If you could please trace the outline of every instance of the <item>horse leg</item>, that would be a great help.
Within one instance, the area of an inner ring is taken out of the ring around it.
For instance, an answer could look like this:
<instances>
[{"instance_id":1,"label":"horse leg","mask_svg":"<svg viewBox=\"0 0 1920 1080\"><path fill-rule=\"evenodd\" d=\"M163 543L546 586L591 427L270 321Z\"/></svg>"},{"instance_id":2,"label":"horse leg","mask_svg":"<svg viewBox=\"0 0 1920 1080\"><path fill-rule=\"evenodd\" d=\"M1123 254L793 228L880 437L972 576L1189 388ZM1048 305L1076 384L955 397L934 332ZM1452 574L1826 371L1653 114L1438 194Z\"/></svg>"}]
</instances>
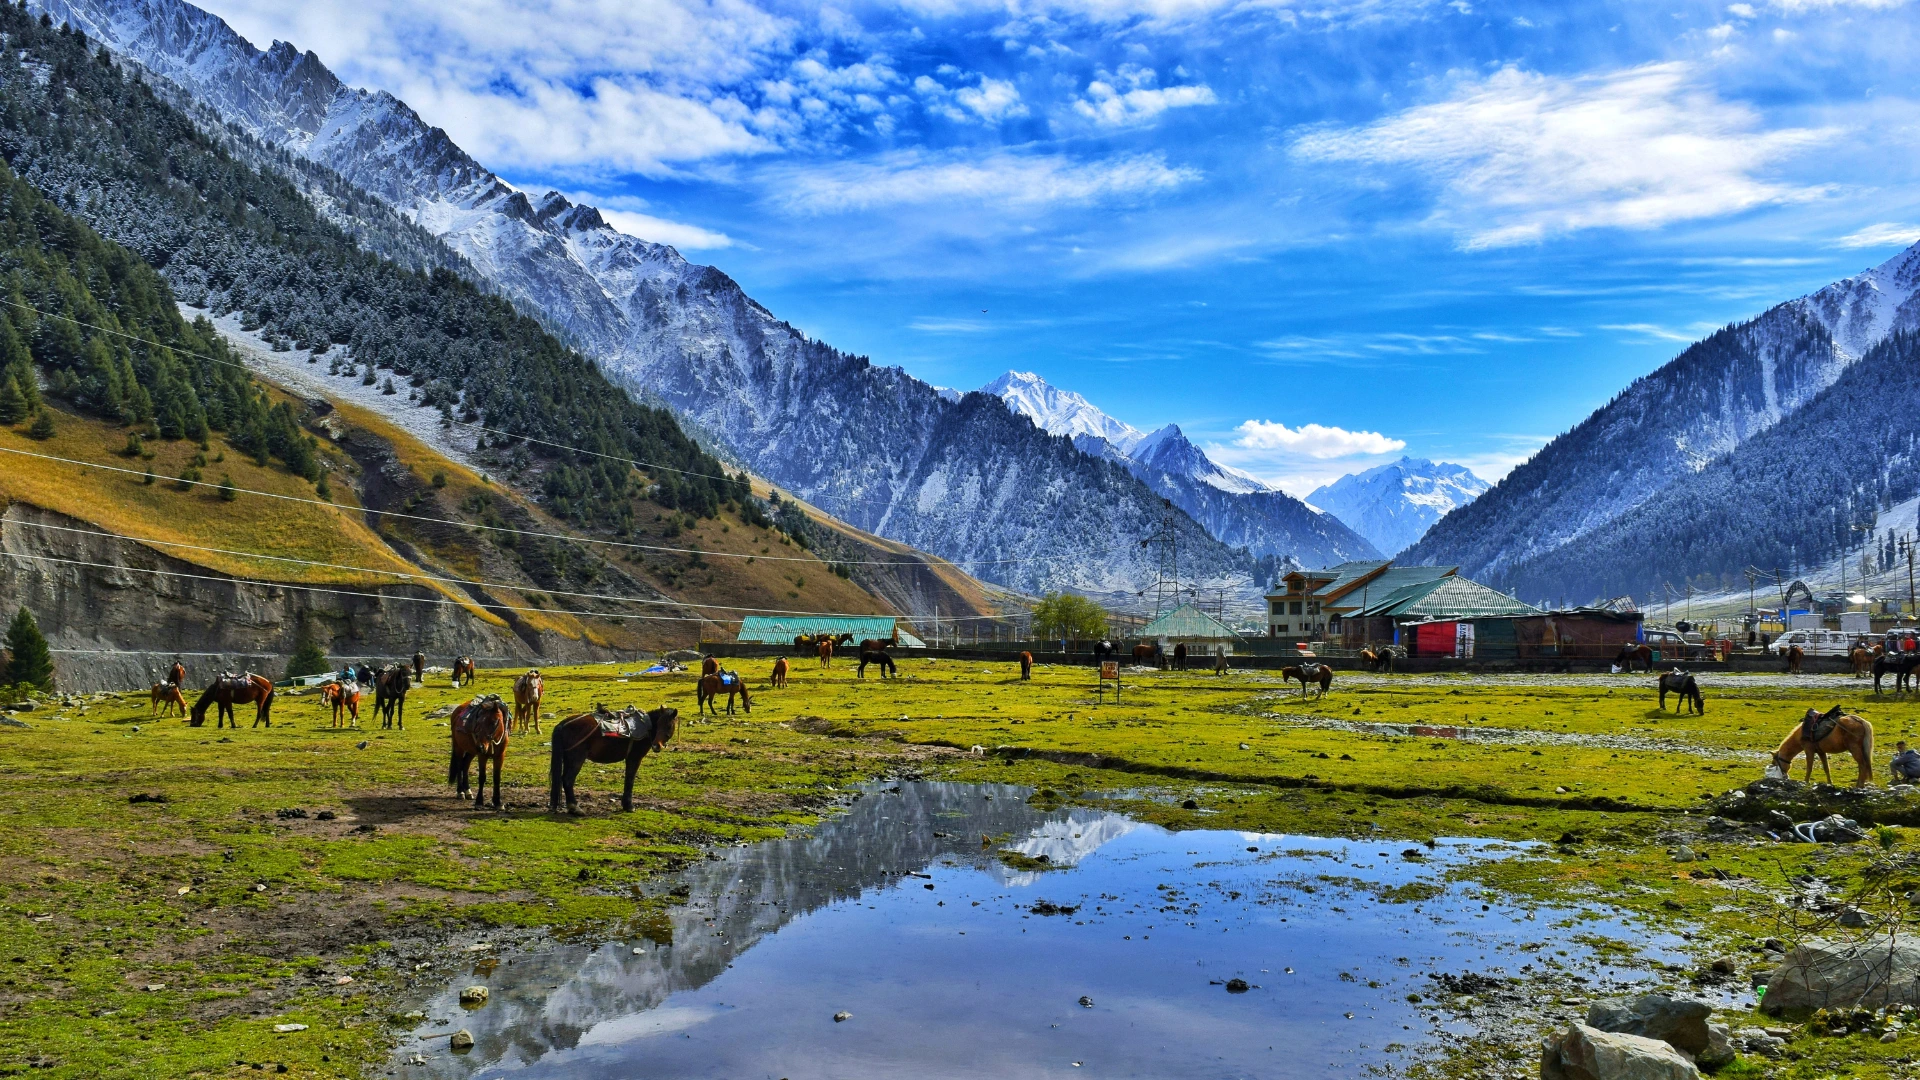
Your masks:
<instances>
[{"instance_id":1,"label":"horse leg","mask_svg":"<svg viewBox=\"0 0 1920 1080\"><path fill-rule=\"evenodd\" d=\"M1820 761L1827 784L1832 787L1832 779L1829 760L1826 752L1820 750Z\"/></svg>"},{"instance_id":2,"label":"horse leg","mask_svg":"<svg viewBox=\"0 0 1920 1080\"><path fill-rule=\"evenodd\" d=\"M475 763L478 771L477 782L474 788L474 807L477 811L484 807L487 782L488 764L490 753L485 747L480 747L475 756Z\"/></svg>"},{"instance_id":3,"label":"horse leg","mask_svg":"<svg viewBox=\"0 0 1920 1080\"><path fill-rule=\"evenodd\" d=\"M576 804L575 787L577 776L589 755L584 743L574 752L568 754L564 763L562 776L567 813L571 816L582 816Z\"/></svg>"},{"instance_id":4,"label":"horse leg","mask_svg":"<svg viewBox=\"0 0 1920 1080\"><path fill-rule=\"evenodd\" d=\"M506 752L506 745L503 741L494 754L494 772L492 798L492 807L496 810L502 809L501 778L504 769L504 760Z\"/></svg>"},{"instance_id":5,"label":"horse leg","mask_svg":"<svg viewBox=\"0 0 1920 1080\"><path fill-rule=\"evenodd\" d=\"M622 803L623 811L632 812L633 790L638 767L648 751L647 744L643 741L636 741L636 745L630 749L627 758Z\"/></svg>"}]
</instances>

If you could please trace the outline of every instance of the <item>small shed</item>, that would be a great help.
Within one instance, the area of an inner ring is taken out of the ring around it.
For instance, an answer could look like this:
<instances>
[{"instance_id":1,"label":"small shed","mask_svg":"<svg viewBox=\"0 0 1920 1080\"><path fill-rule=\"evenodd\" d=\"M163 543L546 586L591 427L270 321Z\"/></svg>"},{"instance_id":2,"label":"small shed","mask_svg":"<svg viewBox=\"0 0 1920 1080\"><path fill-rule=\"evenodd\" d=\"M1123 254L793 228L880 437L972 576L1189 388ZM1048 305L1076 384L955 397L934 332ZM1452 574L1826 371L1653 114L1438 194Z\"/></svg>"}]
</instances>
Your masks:
<instances>
[{"instance_id":1,"label":"small shed","mask_svg":"<svg viewBox=\"0 0 1920 1080\"><path fill-rule=\"evenodd\" d=\"M1185 604L1149 622L1139 633L1142 640L1157 641L1165 648L1182 643L1199 646L1202 655L1231 655L1233 643L1241 637L1226 625L1192 604Z\"/></svg>"},{"instance_id":2,"label":"small shed","mask_svg":"<svg viewBox=\"0 0 1920 1080\"><path fill-rule=\"evenodd\" d=\"M744 619L736 640L743 643L791 644L798 636L849 635L856 641L871 639L897 640L896 636L899 620L893 616L873 616L869 617L793 615L789 616L751 616Z\"/></svg>"},{"instance_id":3,"label":"small shed","mask_svg":"<svg viewBox=\"0 0 1920 1080\"><path fill-rule=\"evenodd\" d=\"M1513 657L1524 659L1562 659L1600 662L1612 660L1622 647L1638 642L1643 615L1639 612L1596 607L1555 610L1534 615L1498 620L1511 625Z\"/></svg>"}]
</instances>

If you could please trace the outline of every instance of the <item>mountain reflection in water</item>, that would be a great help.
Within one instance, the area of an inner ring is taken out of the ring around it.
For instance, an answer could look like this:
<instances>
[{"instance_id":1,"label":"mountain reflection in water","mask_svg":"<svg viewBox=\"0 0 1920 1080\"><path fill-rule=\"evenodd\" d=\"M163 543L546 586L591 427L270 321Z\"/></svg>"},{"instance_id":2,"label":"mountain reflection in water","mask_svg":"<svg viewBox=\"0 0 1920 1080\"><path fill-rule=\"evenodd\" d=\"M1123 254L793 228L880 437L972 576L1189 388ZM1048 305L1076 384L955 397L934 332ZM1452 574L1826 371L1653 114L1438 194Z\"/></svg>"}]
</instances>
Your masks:
<instances>
[{"instance_id":1,"label":"mountain reflection in water","mask_svg":"<svg viewBox=\"0 0 1920 1080\"><path fill-rule=\"evenodd\" d=\"M689 898L671 911L671 945L640 940L511 956L489 975L458 977L422 1005L430 1020L402 1044L395 1059L399 1077L735 1077L804 1078L889 1076L1234 1076L1348 1073L1381 1061L1385 1044L1421 1042L1425 1023L1403 999L1408 989L1429 990L1421 971L1499 968L1519 942L1548 934L1516 911L1486 911L1457 890L1421 904L1379 904L1367 889L1438 876L1446 861L1476 856L1465 848L1420 865L1389 857L1379 842L1267 837L1218 831L1168 833L1116 814L1081 808L1041 813L1025 803L1026 788L905 782L870 788L851 808L804 835L729 850L676 876ZM1001 846L1073 869L1015 872L990 856ZM459 988L478 981L491 989L487 1005L470 1011L458 1005ZM450 1054L444 1034L463 1026L476 1037L471 1053ZM1041 898L1078 909L1066 916L1030 913ZM1222 985L1237 976L1253 989L1228 996Z\"/></svg>"}]
</instances>

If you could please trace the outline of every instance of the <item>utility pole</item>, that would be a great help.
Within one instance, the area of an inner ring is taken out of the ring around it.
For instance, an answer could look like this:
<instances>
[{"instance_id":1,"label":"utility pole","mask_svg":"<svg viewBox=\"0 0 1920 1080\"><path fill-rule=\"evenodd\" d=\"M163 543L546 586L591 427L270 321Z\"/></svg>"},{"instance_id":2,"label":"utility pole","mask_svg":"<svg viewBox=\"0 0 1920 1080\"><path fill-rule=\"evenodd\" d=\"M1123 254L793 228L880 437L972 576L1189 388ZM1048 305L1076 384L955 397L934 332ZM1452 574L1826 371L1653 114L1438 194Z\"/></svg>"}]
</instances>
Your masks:
<instances>
[{"instance_id":1,"label":"utility pole","mask_svg":"<svg viewBox=\"0 0 1920 1080\"><path fill-rule=\"evenodd\" d=\"M1750 566L1744 572L1749 585L1749 616L1748 623L1750 631L1757 623L1757 613L1755 605L1755 583L1758 575L1754 568Z\"/></svg>"},{"instance_id":2,"label":"utility pole","mask_svg":"<svg viewBox=\"0 0 1920 1080\"><path fill-rule=\"evenodd\" d=\"M1909 575L1909 600L1908 609L1909 613L1915 613L1915 572L1914 568L1915 554L1915 542L1912 533L1902 536L1901 545L1907 560Z\"/></svg>"},{"instance_id":3,"label":"utility pole","mask_svg":"<svg viewBox=\"0 0 1920 1080\"><path fill-rule=\"evenodd\" d=\"M1141 545L1153 554L1156 566L1156 577L1152 587L1155 594L1154 619L1177 608L1180 603L1180 590L1177 566L1177 534L1175 510L1169 500L1164 499L1161 519L1153 534L1141 541Z\"/></svg>"}]
</instances>

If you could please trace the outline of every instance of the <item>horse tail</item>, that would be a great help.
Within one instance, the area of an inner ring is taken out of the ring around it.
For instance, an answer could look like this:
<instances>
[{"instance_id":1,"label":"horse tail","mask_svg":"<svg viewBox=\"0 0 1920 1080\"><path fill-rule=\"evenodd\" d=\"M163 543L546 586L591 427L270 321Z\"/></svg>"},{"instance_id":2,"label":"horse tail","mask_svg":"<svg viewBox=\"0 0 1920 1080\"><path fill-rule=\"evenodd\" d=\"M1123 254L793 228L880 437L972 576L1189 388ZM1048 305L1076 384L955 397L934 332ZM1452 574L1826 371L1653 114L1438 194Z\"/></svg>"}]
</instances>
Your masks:
<instances>
[{"instance_id":1,"label":"horse tail","mask_svg":"<svg viewBox=\"0 0 1920 1080\"><path fill-rule=\"evenodd\" d=\"M1862 758L1870 768L1874 745L1874 732L1871 722L1863 717L1859 718L1862 729L1861 744Z\"/></svg>"},{"instance_id":2,"label":"horse tail","mask_svg":"<svg viewBox=\"0 0 1920 1080\"><path fill-rule=\"evenodd\" d=\"M450 755L447 782L451 786L458 786L461 760L457 750L450 750Z\"/></svg>"}]
</instances>

